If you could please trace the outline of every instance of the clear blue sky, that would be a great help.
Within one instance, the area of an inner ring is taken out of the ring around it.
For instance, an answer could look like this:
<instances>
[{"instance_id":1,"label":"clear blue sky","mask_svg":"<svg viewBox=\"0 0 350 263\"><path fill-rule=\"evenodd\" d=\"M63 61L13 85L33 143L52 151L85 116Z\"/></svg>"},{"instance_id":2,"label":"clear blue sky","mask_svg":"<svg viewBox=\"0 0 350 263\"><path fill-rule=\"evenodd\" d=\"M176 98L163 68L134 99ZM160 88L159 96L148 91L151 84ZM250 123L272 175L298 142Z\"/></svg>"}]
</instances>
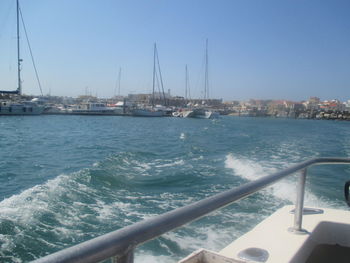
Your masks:
<instances>
[{"instance_id":1,"label":"clear blue sky","mask_svg":"<svg viewBox=\"0 0 350 263\"><path fill-rule=\"evenodd\" d=\"M119 67L122 67L121 94L150 92L152 88L153 42L157 43L165 89L170 89L172 94L184 96L185 76L185 65L188 64L192 97L200 97L203 92L205 39L209 38L209 69L210 97L228 100L244 100L249 98L302 100L315 95L323 99L350 99L350 0L344 0L217 0L163 0L126 1L112 0L20 0L23 14L45 94L76 96L84 94L86 89L91 94L106 98L114 95ZM16 89L15 10L15 0L0 0L0 89ZM24 45L23 50L23 89L25 94L39 94L28 51Z\"/></svg>"}]
</instances>

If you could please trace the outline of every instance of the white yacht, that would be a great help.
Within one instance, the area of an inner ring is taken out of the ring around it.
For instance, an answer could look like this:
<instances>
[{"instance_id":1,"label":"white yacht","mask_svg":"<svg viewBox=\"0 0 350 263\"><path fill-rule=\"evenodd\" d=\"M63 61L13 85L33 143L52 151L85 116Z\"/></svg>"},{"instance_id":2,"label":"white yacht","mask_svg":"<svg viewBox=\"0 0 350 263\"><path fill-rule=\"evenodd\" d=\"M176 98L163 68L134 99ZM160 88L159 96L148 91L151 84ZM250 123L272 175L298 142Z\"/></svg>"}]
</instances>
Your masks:
<instances>
[{"instance_id":1,"label":"white yacht","mask_svg":"<svg viewBox=\"0 0 350 263\"><path fill-rule=\"evenodd\" d=\"M159 85L160 87L161 85L161 92L158 93L163 95L164 104L165 102L165 98L163 84L162 76L160 66L159 60L156 43L154 43L154 57L153 62L154 60L153 73L153 85L152 89L151 106L139 106L137 107L131 111L132 116L143 117L160 117L167 116L168 111L164 106L160 105L155 105L155 92L156 84L158 84L158 88L160 89Z\"/></svg>"},{"instance_id":2,"label":"white yacht","mask_svg":"<svg viewBox=\"0 0 350 263\"><path fill-rule=\"evenodd\" d=\"M22 103L10 101L0 101L0 115L38 115L42 114L44 110L44 106L40 106L33 102L24 102Z\"/></svg>"},{"instance_id":3,"label":"white yacht","mask_svg":"<svg viewBox=\"0 0 350 263\"><path fill-rule=\"evenodd\" d=\"M132 112L132 116L139 117L161 117L165 116L164 111L152 108L140 108L130 111Z\"/></svg>"},{"instance_id":4,"label":"white yacht","mask_svg":"<svg viewBox=\"0 0 350 263\"><path fill-rule=\"evenodd\" d=\"M211 110L209 110L202 108L195 108L195 109L183 111L182 113L182 117L187 118L194 118L209 119L219 118L219 113Z\"/></svg>"},{"instance_id":5,"label":"white yacht","mask_svg":"<svg viewBox=\"0 0 350 263\"><path fill-rule=\"evenodd\" d=\"M16 1L17 21L17 78L18 86L16 90L8 91L0 90L0 95L12 96L12 98L0 102L0 115L37 115L41 114L44 110L44 106L38 105L35 101L27 102L21 102L22 89L21 68L22 59L20 55L20 19L19 21L20 15L20 9L18 0ZM35 67L34 67L37 77L40 89L41 91L41 87L37 72ZM35 66L34 61L32 56L32 61ZM24 26L24 22L22 18L22 22Z\"/></svg>"},{"instance_id":6,"label":"white yacht","mask_svg":"<svg viewBox=\"0 0 350 263\"><path fill-rule=\"evenodd\" d=\"M71 114L82 115L122 115L123 113L123 108L117 107L110 107L108 106L104 103L82 103L84 104L77 105L72 109L71 110Z\"/></svg>"},{"instance_id":7,"label":"white yacht","mask_svg":"<svg viewBox=\"0 0 350 263\"><path fill-rule=\"evenodd\" d=\"M210 119L217 118L219 117L219 113L212 110L204 105L202 106L198 106L197 104L197 107L192 108L188 110L183 111L179 116L181 116L185 118L193 118ZM209 99L209 82L208 78L209 74L208 69L208 38L206 41L205 62L205 70L204 91L204 99ZM186 68L186 82L187 80L187 66ZM186 91L187 89L187 81L186 83ZM205 104L205 101L203 101L202 104Z\"/></svg>"}]
</instances>

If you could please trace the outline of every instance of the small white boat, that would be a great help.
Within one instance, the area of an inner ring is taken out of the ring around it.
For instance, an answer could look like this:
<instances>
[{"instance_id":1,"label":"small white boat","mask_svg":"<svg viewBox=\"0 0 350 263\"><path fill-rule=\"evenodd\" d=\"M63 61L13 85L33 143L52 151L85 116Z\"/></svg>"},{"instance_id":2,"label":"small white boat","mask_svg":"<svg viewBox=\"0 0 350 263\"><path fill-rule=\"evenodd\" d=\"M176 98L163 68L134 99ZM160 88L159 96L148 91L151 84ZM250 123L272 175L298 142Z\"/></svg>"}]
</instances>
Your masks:
<instances>
[{"instance_id":1,"label":"small white boat","mask_svg":"<svg viewBox=\"0 0 350 263\"><path fill-rule=\"evenodd\" d=\"M219 117L219 113L211 110L205 105L205 101L203 101L201 106L188 110L183 111L182 113L182 117L187 118L192 118L211 119L217 118ZM206 41L205 62L205 70L204 91L204 99L209 99L209 85L208 74L209 76L208 69L208 38ZM187 66L186 69L186 97L187 95L187 83L188 79L187 72Z\"/></svg>"},{"instance_id":2,"label":"small white boat","mask_svg":"<svg viewBox=\"0 0 350 263\"><path fill-rule=\"evenodd\" d=\"M44 106L40 106L35 103L31 102L24 102L22 103L10 101L4 101L0 102L0 115L41 115L44 110Z\"/></svg>"},{"instance_id":3,"label":"small white boat","mask_svg":"<svg viewBox=\"0 0 350 263\"><path fill-rule=\"evenodd\" d=\"M155 92L156 82L157 82L159 86L159 80L157 76L158 76L159 74L161 88L162 92L159 92L164 95L163 99L164 99L163 103L165 103L165 100L163 84L158 55L156 44L155 42L154 46L154 55L153 80L152 95L151 102L151 106L142 106L132 110L131 112L132 116L143 117L158 117L169 116L170 113L171 115L171 110L168 109L161 105L155 105ZM158 66L158 72L157 70L157 65Z\"/></svg>"},{"instance_id":4,"label":"small white boat","mask_svg":"<svg viewBox=\"0 0 350 263\"><path fill-rule=\"evenodd\" d=\"M143 117L161 117L165 116L164 111L160 110L152 109L142 108L144 109L135 109L131 111L132 115L132 116Z\"/></svg>"},{"instance_id":5,"label":"small white boat","mask_svg":"<svg viewBox=\"0 0 350 263\"><path fill-rule=\"evenodd\" d=\"M182 117L187 118L196 118L207 119L211 119L218 118L220 113L209 110L201 108L197 108L195 109L184 111L182 113Z\"/></svg>"}]
</instances>

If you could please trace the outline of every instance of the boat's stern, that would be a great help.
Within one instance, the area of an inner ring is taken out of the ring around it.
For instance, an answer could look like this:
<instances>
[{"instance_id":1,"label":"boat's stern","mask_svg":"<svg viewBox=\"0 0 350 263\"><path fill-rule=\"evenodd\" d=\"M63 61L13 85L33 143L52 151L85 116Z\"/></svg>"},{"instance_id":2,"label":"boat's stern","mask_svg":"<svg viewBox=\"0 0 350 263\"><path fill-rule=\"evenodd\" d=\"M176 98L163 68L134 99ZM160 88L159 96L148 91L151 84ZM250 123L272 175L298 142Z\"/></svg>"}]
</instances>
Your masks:
<instances>
[{"instance_id":1,"label":"boat's stern","mask_svg":"<svg viewBox=\"0 0 350 263\"><path fill-rule=\"evenodd\" d=\"M186 263L198 262L196 263L237 262L279 263L288 262L295 263L334 262L340 263L350 262L350 211L331 209L314 209L304 208L303 219L303 231L297 232L291 230L294 218L294 206L285 206L274 213L259 224L250 231L230 244L218 253L200 250L179 262ZM192 261L197 257L198 261ZM221 262L220 256L223 257Z\"/></svg>"}]
</instances>

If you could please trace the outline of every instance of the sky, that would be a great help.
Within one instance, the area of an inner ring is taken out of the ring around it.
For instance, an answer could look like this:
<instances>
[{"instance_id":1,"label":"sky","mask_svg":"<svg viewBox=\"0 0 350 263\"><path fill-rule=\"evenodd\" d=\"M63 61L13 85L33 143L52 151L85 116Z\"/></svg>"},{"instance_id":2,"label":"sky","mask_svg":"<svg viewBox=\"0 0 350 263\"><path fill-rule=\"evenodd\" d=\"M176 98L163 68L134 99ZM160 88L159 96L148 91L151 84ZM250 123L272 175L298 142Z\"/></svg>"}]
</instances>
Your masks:
<instances>
[{"instance_id":1,"label":"sky","mask_svg":"<svg viewBox=\"0 0 350 263\"><path fill-rule=\"evenodd\" d=\"M152 92L153 47L156 42L165 90L170 90L172 95L185 96L185 66L188 66L191 98L202 98L204 93L205 42L208 38L209 97L226 100L270 99L305 100L313 95L324 99L339 99L343 101L350 99L350 1L345 0L157 0L19 0L44 94L74 97L87 94L108 98L118 94L118 72L121 67L120 95L134 93L148 93ZM0 90L16 90L16 0L0 0ZM25 38L22 31L21 40L23 90L25 94L40 94Z\"/></svg>"}]
</instances>

